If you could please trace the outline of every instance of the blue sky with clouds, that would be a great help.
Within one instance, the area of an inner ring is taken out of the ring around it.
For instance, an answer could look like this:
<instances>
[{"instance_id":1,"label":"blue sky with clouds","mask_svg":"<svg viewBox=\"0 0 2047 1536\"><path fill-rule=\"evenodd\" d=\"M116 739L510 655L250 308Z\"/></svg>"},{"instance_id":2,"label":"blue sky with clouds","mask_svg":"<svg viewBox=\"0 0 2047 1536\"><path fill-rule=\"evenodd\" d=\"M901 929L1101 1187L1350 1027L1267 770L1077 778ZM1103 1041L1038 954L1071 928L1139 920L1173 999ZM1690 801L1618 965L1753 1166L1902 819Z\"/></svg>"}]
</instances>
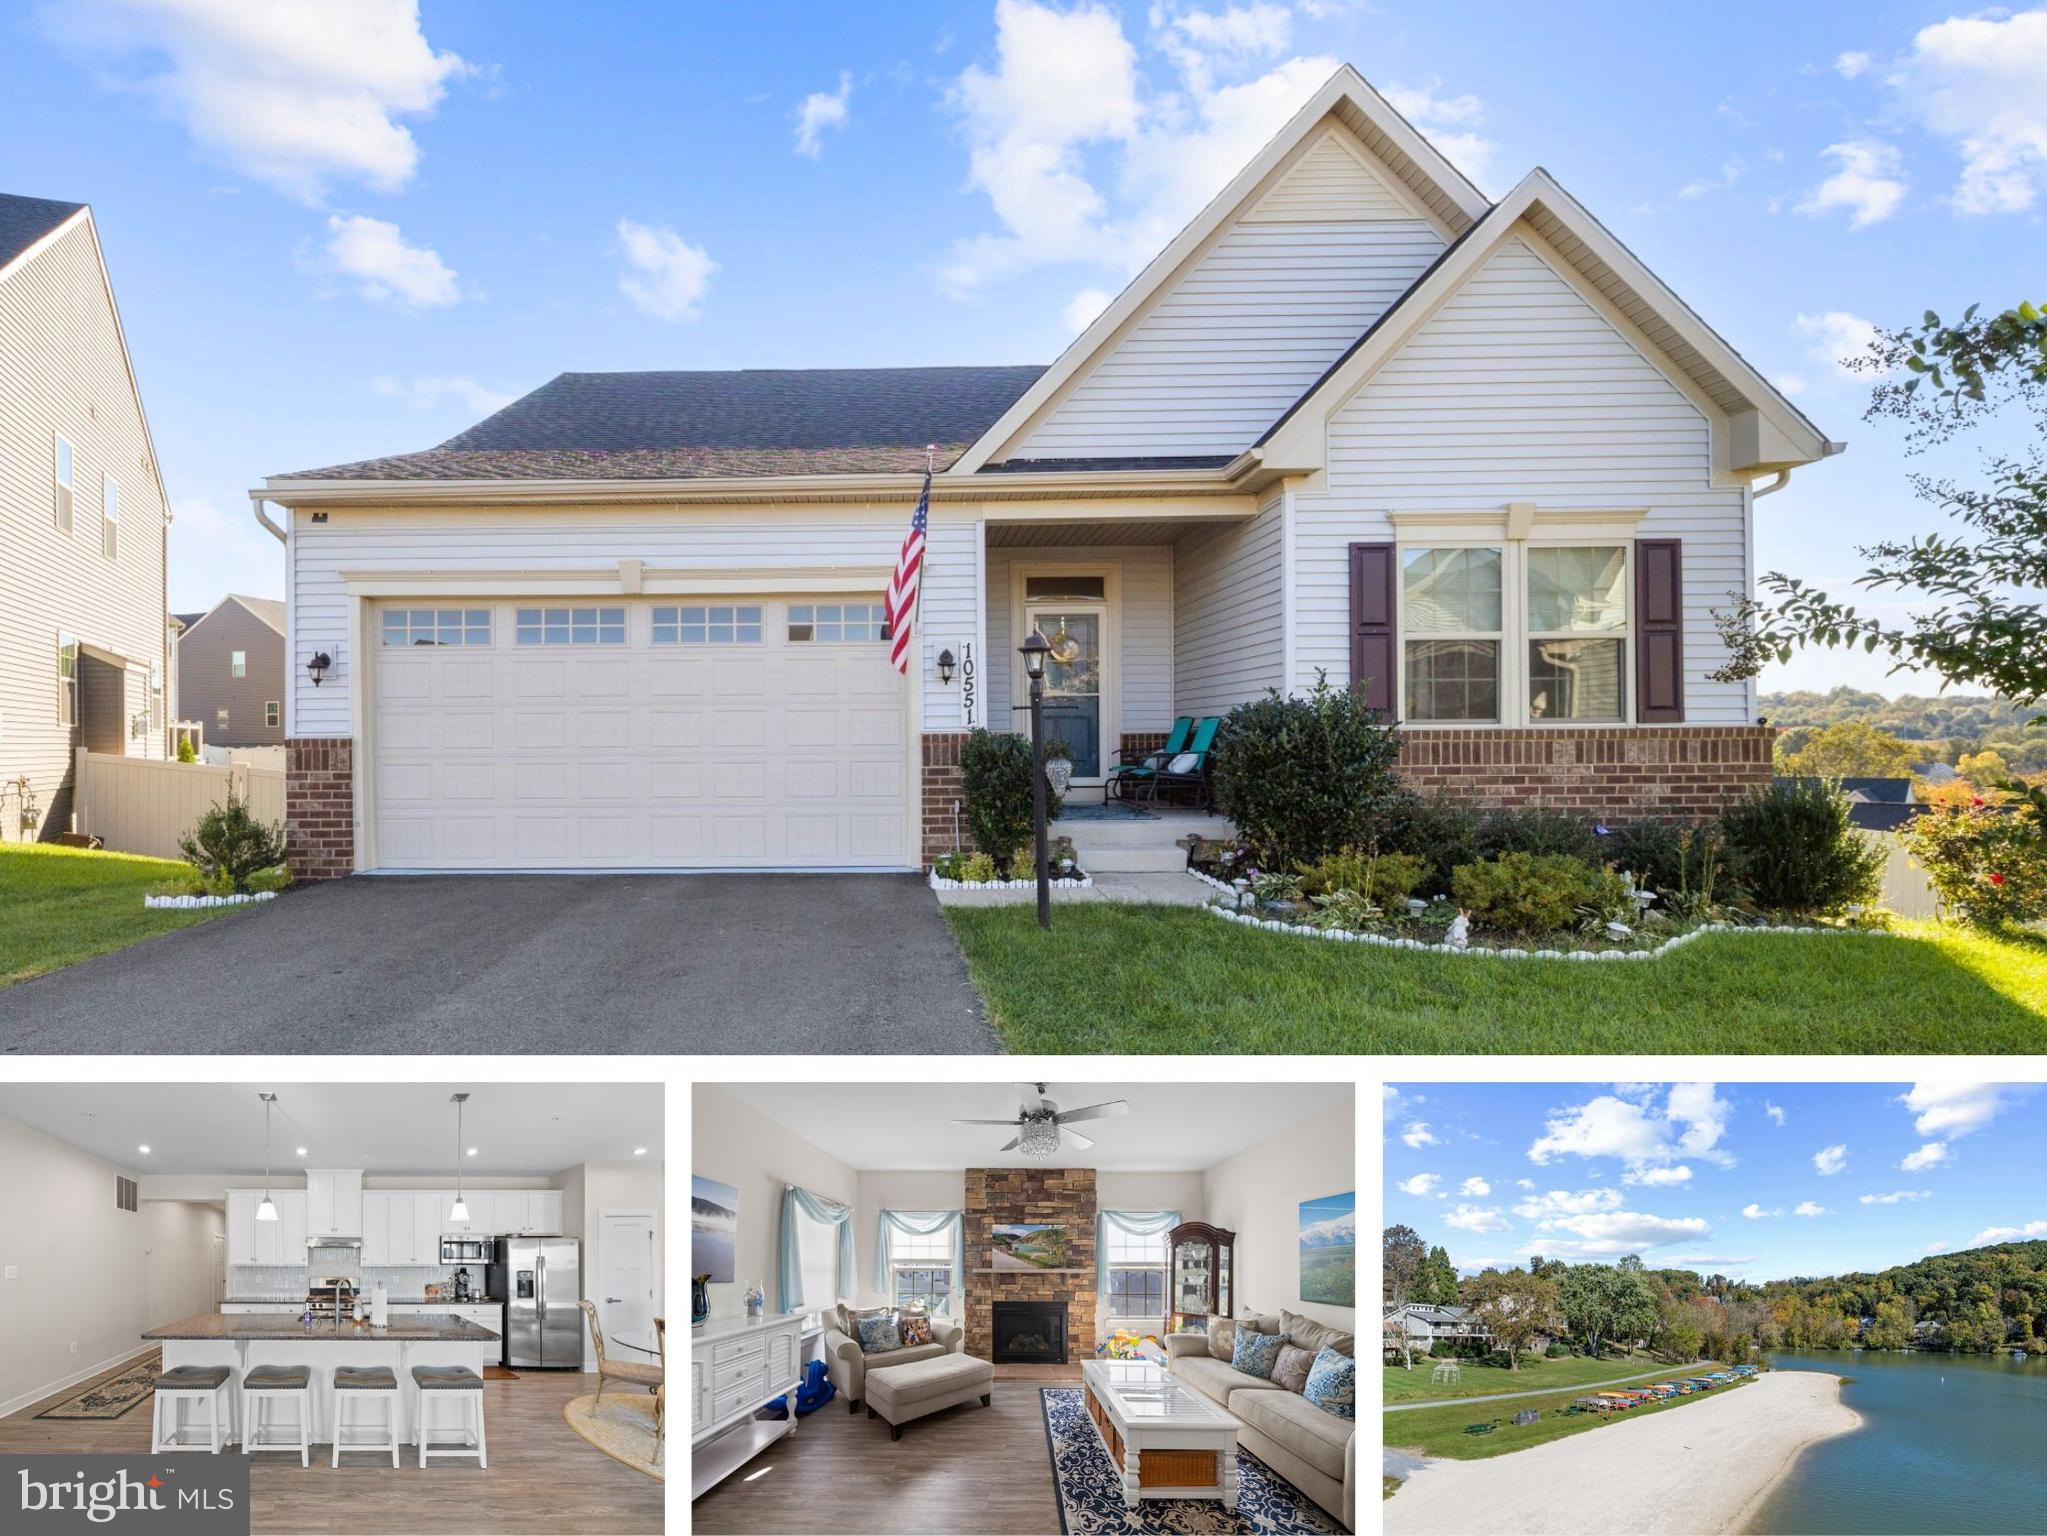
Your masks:
<instances>
[{"instance_id":1,"label":"blue sky with clouds","mask_svg":"<svg viewBox=\"0 0 2047 1536\"><path fill-rule=\"evenodd\" d=\"M1836 585L1858 570L1851 543L1921 528L1894 433L1859 421L1864 392L1833 360L1873 323L2017 298L2038 273L2047 168L2047 9L1965 16L1937 3L1404 4L1350 0L1070 3L565 7L406 0L70 0L0 7L0 190L93 202L176 506L172 605L202 607L228 588L278 593L282 559L249 519L243 492L267 473L429 446L562 370L1047 361L1337 64L1351 61L1495 195L1538 162L1551 171L1850 450L1758 506L1761 561ZM1766 679L1801 686L1882 682L1880 661L1819 653Z\"/></svg>"},{"instance_id":2,"label":"blue sky with clouds","mask_svg":"<svg viewBox=\"0 0 2047 1536\"><path fill-rule=\"evenodd\" d=\"M2034 1084L1508 1084L1391 1085L1385 1090L1385 1222L1411 1225L1464 1271L1524 1264L1529 1254L1605 1262L1635 1252L1651 1267L1684 1267L1756 1280L1880 1270L1934 1253L2047 1235L2047 1205L2037 1173L2047 1152L2047 1099Z\"/></svg>"}]
</instances>

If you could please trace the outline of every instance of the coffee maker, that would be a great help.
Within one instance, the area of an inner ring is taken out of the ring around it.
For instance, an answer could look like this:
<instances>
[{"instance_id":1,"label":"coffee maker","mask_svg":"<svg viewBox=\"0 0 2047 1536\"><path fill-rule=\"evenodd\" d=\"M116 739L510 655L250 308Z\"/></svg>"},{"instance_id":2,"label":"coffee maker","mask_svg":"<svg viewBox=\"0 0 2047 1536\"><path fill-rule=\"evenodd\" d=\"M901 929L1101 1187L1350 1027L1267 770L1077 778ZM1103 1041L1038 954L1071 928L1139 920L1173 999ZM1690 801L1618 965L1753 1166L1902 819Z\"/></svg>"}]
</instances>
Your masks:
<instances>
[{"instance_id":1,"label":"coffee maker","mask_svg":"<svg viewBox=\"0 0 2047 1536\"><path fill-rule=\"evenodd\" d=\"M456 1268L453 1278L453 1300L459 1304L475 1299L472 1294L470 1277L466 1267Z\"/></svg>"}]
</instances>

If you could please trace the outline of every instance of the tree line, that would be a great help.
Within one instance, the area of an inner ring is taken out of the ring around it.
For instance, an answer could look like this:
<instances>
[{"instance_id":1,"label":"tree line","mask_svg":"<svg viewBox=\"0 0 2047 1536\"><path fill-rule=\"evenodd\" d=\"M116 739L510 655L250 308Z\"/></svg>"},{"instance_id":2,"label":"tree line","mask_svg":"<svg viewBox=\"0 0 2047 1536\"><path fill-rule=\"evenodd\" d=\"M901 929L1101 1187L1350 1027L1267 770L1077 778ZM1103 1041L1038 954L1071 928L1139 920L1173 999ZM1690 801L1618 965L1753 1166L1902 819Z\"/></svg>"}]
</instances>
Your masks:
<instances>
[{"instance_id":1,"label":"tree line","mask_svg":"<svg viewBox=\"0 0 2047 1536\"><path fill-rule=\"evenodd\" d=\"M1839 776L1893 777L1921 774L1938 764L1954 769L1964 777L1991 780L1999 770L2012 774L2047 774L2047 731L2028 723L2047 714L2047 706L2024 707L1998 697L1958 695L1928 697L1908 694L1894 699L1844 686L1826 692L1798 691L1759 694L1758 712L1778 727L1777 760L1782 771Z\"/></svg>"}]
</instances>

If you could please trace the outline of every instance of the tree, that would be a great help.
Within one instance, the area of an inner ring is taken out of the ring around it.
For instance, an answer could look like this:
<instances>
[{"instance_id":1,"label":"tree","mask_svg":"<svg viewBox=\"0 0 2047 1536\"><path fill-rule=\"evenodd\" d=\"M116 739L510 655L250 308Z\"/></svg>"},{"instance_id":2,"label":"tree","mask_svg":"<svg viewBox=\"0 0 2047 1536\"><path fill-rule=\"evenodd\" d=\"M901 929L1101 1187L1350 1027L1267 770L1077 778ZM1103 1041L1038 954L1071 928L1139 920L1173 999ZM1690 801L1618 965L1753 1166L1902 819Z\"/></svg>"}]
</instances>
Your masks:
<instances>
[{"instance_id":1,"label":"tree","mask_svg":"<svg viewBox=\"0 0 2047 1536\"><path fill-rule=\"evenodd\" d=\"M1997 787L2010 777L2011 768L2003 754L1994 748L1986 748L1982 751L1961 754L1957 759L1956 768L1961 777L1979 789Z\"/></svg>"},{"instance_id":2,"label":"tree","mask_svg":"<svg viewBox=\"0 0 2047 1536\"><path fill-rule=\"evenodd\" d=\"M1535 1336L1554 1329L1558 1300L1556 1282L1518 1270L1501 1271L1488 1269L1466 1282L1466 1298L1475 1316L1492 1335L1497 1346L1508 1355L1510 1371L1518 1370L1518 1355L1528 1351Z\"/></svg>"},{"instance_id":3,"label":"tree","mask_svg":"<svg viewBox=\"0 0 2047 1536\"><path fill-rule=\"evenodd\" d=\"M1429 1247L1414 1299L1432 1304L1450 1306L1460 1302L1460 1290L1457 1273L1444 1247L1438 1245Z\"/></svg>"},{"instance_id":4,"label":"tree","mask_svg":"<svg viewBox=\"0 0 2047 1536\"><path fill-rule=\"evenodd\" d=\"M1598 1358L1604 1341L1629 1341L1648 1337L1658 1325L1654 1293L1641 1271L1639 1257L1616 1266L1589 1264L1571 1265L1559 1283L1559 1300L1563 1316L1572 1331L1584 1339L1588 1354Z\"/></svg>"},{"instance_id":5,"label":"tree","mask_svg":"<svg viewBox=\"0 0 2047 1536\"><path fill-rule=\"evenodd\" d=\"M1864 721L1846 721L1817 728L1805 734L1802 745L1781 755L1780 768L1784 773L1832 779L1848 777L1906 777L1931 756L1926 745L1909 742L1880 731Z\"/></svg>"},{"instance_id":6,"label":"tree","mask_svg":"<svg viewBox=\"0 0 2047 1536\"><path fill-rule=\"evenodd\" d=\"M1384 1297L1387 1304L1397 1309L1416 1299L1416 1289L1421 1279L1427 1256L1425 1247L1418 1233L1411 1227L1402 1224L1385 1228L1382 1237L1382 1262ZM1403 1324L1401 1331L1404 1368L1412 1370L1412 1337Z\"/></svg>"}]
</instances>

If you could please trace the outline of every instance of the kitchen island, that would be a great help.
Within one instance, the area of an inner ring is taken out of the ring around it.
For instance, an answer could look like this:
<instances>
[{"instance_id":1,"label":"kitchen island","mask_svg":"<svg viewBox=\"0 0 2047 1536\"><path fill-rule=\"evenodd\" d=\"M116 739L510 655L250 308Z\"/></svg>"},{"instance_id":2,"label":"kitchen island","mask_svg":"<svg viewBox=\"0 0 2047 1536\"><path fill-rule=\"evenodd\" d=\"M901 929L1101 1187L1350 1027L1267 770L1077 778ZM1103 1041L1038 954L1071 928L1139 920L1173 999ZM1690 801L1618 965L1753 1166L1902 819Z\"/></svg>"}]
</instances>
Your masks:
<instances>
[{"instance_id":1,"label":"kitchen island","mask_svg":"<svg viewBox=\"0 0 2047 1536\"><path fill-rule=\"evenodd\" d=\"M337 1367L387 1367L398 1380L399 1440L410 1442L416 1397L409 1374L415 1365L463 1366L480 1374L497 1353L498 1332L451 1314L393 1314L385 1327L324 1319L308 1324L292 1316L211 1313L193 1316L146 1331L143 1339L162 1342L165 1367L228 1365L236 1391L248 1369L265 1365L308 1367L311 1374L311 1442L332 1443L332 1374ZM238 1396L232 1438L240 1439Z\"/></svg>"}]
</instances>

